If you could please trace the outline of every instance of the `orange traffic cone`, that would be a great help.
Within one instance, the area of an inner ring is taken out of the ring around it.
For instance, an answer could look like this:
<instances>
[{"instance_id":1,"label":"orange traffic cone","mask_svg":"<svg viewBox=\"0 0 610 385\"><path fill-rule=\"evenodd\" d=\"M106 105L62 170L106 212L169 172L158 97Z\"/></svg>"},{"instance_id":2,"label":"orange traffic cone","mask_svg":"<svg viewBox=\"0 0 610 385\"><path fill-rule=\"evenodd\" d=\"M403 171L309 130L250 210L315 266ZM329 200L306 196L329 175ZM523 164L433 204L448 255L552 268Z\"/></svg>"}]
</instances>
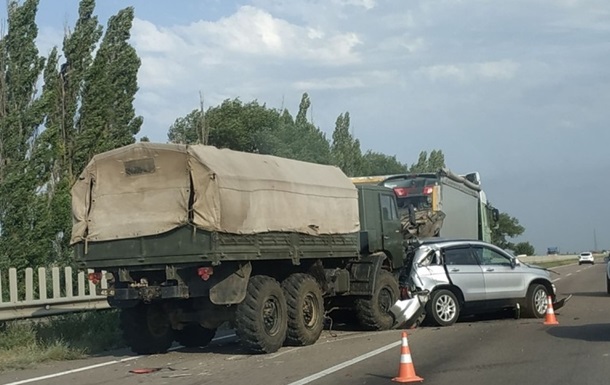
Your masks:
<instances>
[{"instance_id":1,"label":"orange traffic cone","mask_svg":"<svg viewBox=\"0 0 610 385\"><path fill-rule=\"evenodd\" d=\"M551 296L548 296L547 303L547 307L545 319L544 324L547 325L557 325L559 324L555 316L554 309L553 310L552 300Z\"/></svg>"},{"instance_id":2,"label":"orange traffic cone","mask_svg":"<svg viewBox=\"0 0 610 385\"><path fill-rule=\"evenodd\" d=\"M416 376L415 369L411 357L409 346L408 347L407 332L402 331L402 341L400 361L399 370L398 376L392 379L392 381L403 383L414 382L422 382L423 378Z\"/></svg>"}]
</instances>

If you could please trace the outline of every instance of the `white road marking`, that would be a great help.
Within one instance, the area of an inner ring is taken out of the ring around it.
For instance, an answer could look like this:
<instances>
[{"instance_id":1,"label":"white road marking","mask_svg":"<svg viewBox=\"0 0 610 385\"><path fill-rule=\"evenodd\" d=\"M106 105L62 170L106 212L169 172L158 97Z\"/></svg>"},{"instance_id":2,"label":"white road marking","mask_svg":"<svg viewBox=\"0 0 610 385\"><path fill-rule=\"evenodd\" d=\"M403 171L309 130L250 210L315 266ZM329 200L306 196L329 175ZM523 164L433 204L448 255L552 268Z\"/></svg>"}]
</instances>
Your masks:
<instances>
[{"instance_id":1,"label":"white road marking","mask_svg":"<svg viewBox=\"0 0 610 385\"><path fill-rule=\"evenodd\" d=\"M566 277L573 275L571 274L573 273L570 273L566 274Z\"/></svg>"},{"instance_id":2,"label":"white road marking","mask_svg":"<svg viewBox=\"0 0 610 385\"><path fill-rule=\"evenodd\" d=\"M398 341L385 346L357 357L314 374L297 381L293 382L287 385L304 385L312 382L335 372L352 365L369 358L382 353L397 346L401 345L401 341Z\"/></svg>"},{"instance_id":3,"label":"white road marking","mask_svg":"<svg viewBox=\"0 0 610 385\"><path fill-rule=\"evenodd\" d=\"M60 377L66 375L85 371L107 366L115 364L122 363L135 360L144 356L132 356L134 357L129 357L118 360L115 360L97 364L52 374L33 378L27 379L5 384L6 385L21 385L53 378ZM235 334L215 338L211 341L216 341L225 339L235 337ZM168 349L170 351L174 351L178 349L182 348L182 346L179 346Z\"/></svg>"},{"instance_id":4,"label":"white road marking","mask_svg":"<svg viewBox=\"0 0 610 385\"><path fill-rule=\"evenodd\" d=\"M561 280L561 278L557 278L553 280L551 281L554 282Z\"/></svg>"}]
</instances>

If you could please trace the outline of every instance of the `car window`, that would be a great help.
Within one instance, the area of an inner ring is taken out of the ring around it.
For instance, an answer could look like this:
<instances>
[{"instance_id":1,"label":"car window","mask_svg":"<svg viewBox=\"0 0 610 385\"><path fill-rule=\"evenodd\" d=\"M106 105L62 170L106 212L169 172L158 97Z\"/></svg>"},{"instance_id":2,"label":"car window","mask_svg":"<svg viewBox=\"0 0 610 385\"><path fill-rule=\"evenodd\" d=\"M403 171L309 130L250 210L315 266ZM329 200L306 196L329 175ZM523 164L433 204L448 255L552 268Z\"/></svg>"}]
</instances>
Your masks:
<instances>
[{"instance_id":1,"label":"car window","mask_svg":"<svg viewBox=\"0 0 610 385\"><path fill-rule=\"evenodd\" d=\"M415 258L419 260L419 256L418 258L419 253L426 253L425 257L421 259L418 265L421 266L439 265L440 263L437 257L437 252L434 250L427 249L423 249L419 251L418 252Z\"/></svg>"},{"instance_id":2,"label":"car window","mask_svg":"<svg viewBox=\"0 0 610 385\"><path fill-rule=\"evenodd\" d=\"M486 247L478 246L473 247L475 253L480 261L481 265L497 265L510 266L511 262L510 257L500 253L492 249Z\"/></svg>"},{"instance_id":3,"label":"car window","mask_svg":"<svg viewBox=\"0 0 610 385\"><path fill-rule=\"evenodd\" d=\"M472 253L469 247L456 247L452 248L448 248L444 250L444 259L446 265L477 265L478 263L475 257Z\"/></svg>"}]
</instances>

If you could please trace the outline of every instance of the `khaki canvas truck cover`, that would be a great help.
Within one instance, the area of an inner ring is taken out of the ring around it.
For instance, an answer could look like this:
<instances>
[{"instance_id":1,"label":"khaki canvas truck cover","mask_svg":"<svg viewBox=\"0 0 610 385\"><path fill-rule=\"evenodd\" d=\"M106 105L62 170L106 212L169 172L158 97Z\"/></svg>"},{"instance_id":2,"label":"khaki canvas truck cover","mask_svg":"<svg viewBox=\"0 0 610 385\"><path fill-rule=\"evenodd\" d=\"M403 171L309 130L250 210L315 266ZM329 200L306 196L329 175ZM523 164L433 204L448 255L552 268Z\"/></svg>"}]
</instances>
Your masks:
<instances>
[{"instance_id":1,"label":"khaki canvas truck cover","mask_svg":"<svg viewBox=\"0 0 610 385\"><path fill-rule=\"evenodd\" d=\"M203 230L243 234L252 234L271 231L296 232L314 235L322 234L352 233L359 230L358 199L356 188L339 168L271 156L220 149L211 146L144 143L137 143L94 156L72 188L73 229L71 240L72 244L85 240L92 242L146 236L163 233L189 223Z\"/></svg>"}]
</instances>

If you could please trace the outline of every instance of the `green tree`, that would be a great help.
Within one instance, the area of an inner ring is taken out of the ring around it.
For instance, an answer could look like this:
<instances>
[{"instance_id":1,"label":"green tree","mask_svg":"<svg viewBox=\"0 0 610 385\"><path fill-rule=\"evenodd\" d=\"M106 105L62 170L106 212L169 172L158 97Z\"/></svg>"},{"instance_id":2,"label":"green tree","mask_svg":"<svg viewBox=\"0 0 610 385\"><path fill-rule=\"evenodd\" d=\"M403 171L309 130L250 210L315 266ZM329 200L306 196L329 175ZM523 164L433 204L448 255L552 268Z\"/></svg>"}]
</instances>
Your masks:
<instances>
[{"instance_id":1,"label":"green tree","mask_svg":"<svg viewBox=\"0 0 610 385\"><path fill-rule=\"evenodd\" d=\"M318 163L330 164L330 149L328 141L322 131L306 120L307 110L310 106L309 96L305 93L302 98L296 121L287 110L279 111L259 104L256 100L248 103L244 103L237 99L223 101L221 105L209 108L205 113L205 129L209 134L208 144L243 151L274 155L294 159ZM175 120L168 130L168 140L173 143L192 144L200 142L200 128L202 124L202 115L200 109L195 109L188 114Z\"/></svg>"},{"instance_id":2,"label":"green tree","mask_svg":"<svg viewBox=\"0 0 610 385\"><path fill-rule=\"evenodd\" d=\"M72 222L70 188L80 170L74 164L74 150L77 139L78 107L81 103L85 76L92 63L92 53L102 34L102 28L94 14L95 0L81 0L79 7L79 17L72 32L67 29L63 42L63 55L65 60L59 67L59 59L56 47L50 53L44 73L44 84L42 96L45 116L44 130L38 138L33 156L36 165L38 186L37 205L38 227L36 236L44 245L47 262L66 264L70 261L71 250L69 246L69 238Z\"/></svg>"},{"instance_id":3,"label":"green tree","mask_svg":"<svg viewBox=\"0 0 610 385\"><path fill-rule=\"evenodd\" d=\"M278 128L280 112L277 110L267 108L265 104L260 104L255 100L245 104L237 99L223 101L220 106L208 109L205 115L205 125L208 136L208 144L221 148L229 148L235 150L249 152L260 152L258 139L262 133L275 131ZM193 119L192 123L197 130L197 120Z\"/></svg>"},{"instance_id":4,"label":"green tree","mask_svg":"<svg viewBox=\"0 0 610 385\"><path fill-rule=\"evenodd\" d=\"M429 157L427 151L421 151L418 157L418 161L409 167L409 172L414 173L436 172L441 168L446 167L445 162L444 155L441 150L433 150Z\"/></svg>"},{"instance_id":5,"label":"green tree","mask_svg":"<svg viewBox=\"0 0 610 385\"><path fill-rule=\"evenodd\" d=\"M184 144L194 144L200 142L200 134L198 134L199 129L201 126L202 115L200 110L195 109L183 117L177 118L174 123L170 127L168 133L168 139L171 143Z\"/></svg>"},{"instance_id":6,"label":"green tree","mask_svg":"<svg viewBox=\"0 0 610 385\"><path fill-rule=\"evenodd\" d=\"M520 242L516 244L515 243L513 252L514 251L516 255L535 255L535 248L528 242Z\"/></svg>"},{"instance_id":7,"label":"green tree","mask_svg":"<svg viewBox=\"0 0 610 385\"><path fill-rule=\"evenodd\" d=\"M498 222L496 227L492 229L492 243L504 249L515 250L515 244L509 241L507 238L514 238L524 233L525 228L519 224L518 218L512 217L506 213L500 213Z\"/></svg>"},{"instance_id":8,"label":"green tree","mask_svg":"<svg viewBox=\"0 0 610 385\"><path fill-rule=\"evenodd\" d=\"M361 174L362 164L362 155L359 140L352 137L351 133L349 132L350 124L350 120L349 111L344 114L340 114L336 121L335 128L332 137L331 153L333 161L333 164L341 168L346 175L353 176Z\"/></svg>"},{"instance_id":9,"label":"green tree","mask_svg":"<svg viewBox=\"0 0 610 385\"><path fill-rule=\"evenodd\" d=\"M86 73L77 131L78 135L74 151L75 167L80 172L94 154L130 144L135 142L135 136L139 131L143 121L142 117L135 115L133 100L138 89L137 80L137 75L141 62L134 48L129 44L130 32L133 23L134 13L133 7L127 7L109 19L106 31L90 68Z\"/></svg>"},{"instance_id":10,"label":"green tree","mask_svg":"<svg viewBox=\"0 0 610 385\"><path fill-rule=\"evenodd\" d=\"M79 16L73 31L67 31L64 36L63 47L65 62L61 65L60 78L62 117L60 122L61 136L58 152L62 158L63 170L71 185L76 180L76 176L81 172L83 160L74 165L74 156L77 132L81 131L78 126L79 122L78 107L83 103L83 92L85 85L85 81L93 60L93 52L102 35L102 27L98 21L98 17L93 15L95 7L95 0L81 0L79 7Z\"/></svg>"},{"instance_id":11,"label":"green tree","mask_svg":"<svg viewBox=\"0 0 610 385\"><path fill-rule=\"evenodd\" d=\"M395 156L389 156L378 152L374 152L369 150L362 156L362 166L361 175L364 176L383 175L398 174L409 172L407 166L399 162Z\"/></svg>"},{"instance_id":12,"label":"green tree","mask_svg":"<svg viewBox=\"0 0 610 385\"><path fill-rule=\"evenodd\" d=\"M322 164L331 164L332 160L330 144L324 133L306 118L308 110L311 106L311 102L308 94L304 93L301 99L296 119L294 121L286 109L280 118L280 125L278 130L275 134L277 138L276 143L276 148L273 154L279 156L305 161Z\"/></svg>"},{"instance_id":13,"label":"green tree","mask_svg":"<svg viewBox=\"0 0 610 385\"><path fill-rule=\"evenodd\" d=\"M37 217L33 203L35 199L35 175L32 170L31 153L37 130L42 121L42 104L37 94L37 83L44 67L45 59L40 56L35 43L38 33L38 29L35 20L39 0L25 0L21 6L17 0L11 0L8 4L7 34L0 39L0 267L6 267L7 263L21 268L33 262L32 256L40 244L33 238L32 231L36 226Z\"/></svg>"}]
</instances>

